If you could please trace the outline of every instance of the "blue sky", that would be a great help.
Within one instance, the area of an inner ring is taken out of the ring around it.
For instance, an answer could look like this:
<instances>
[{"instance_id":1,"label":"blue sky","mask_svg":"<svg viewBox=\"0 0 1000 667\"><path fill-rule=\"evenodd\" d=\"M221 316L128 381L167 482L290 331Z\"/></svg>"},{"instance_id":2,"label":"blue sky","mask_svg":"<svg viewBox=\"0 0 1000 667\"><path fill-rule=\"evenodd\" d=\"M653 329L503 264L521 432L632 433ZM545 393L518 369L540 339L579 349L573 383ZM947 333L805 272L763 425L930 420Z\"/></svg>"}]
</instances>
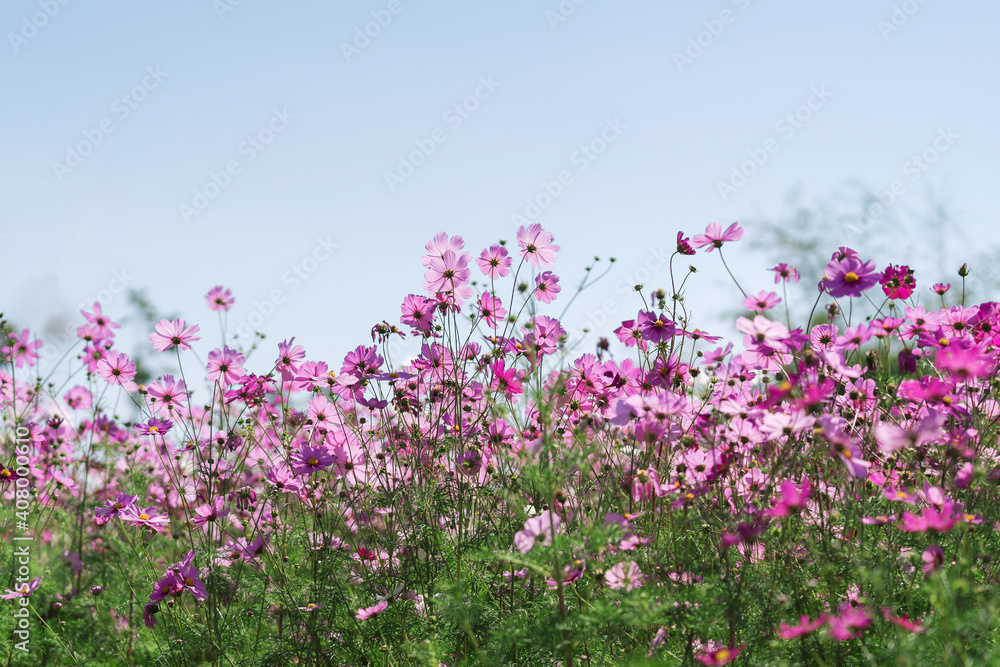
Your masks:
<instances>
[{"instance_id":1,"label":"blue sky","mask_svg":"<svg viewBox=\"0 0 1000 667\"><path fill-rule=\"evenodd\" d=\"M575 1L275 3L259 0L156 3L7 0L0 9L3 149L0 164L4 209L0 222L0 305L10 319L39 330L98 298L112 316L129 314L122 287L143 289L157 309L203 325L202 355L218 343L216 323L202 296L217 283L234 289L230 328L250 321L268 335L267 361L278 341L295 335L313 358L338 363L348 349L368 341L372 323L397 320L403 296L422 290L422 245L440 230L462 235L473 254L500 238L514 239L514 215L535 216L563 248L556 269L569 289L593 255L618 257L612 274L578 299L565 319L569 328L632 317L639 304L625 288L639 276L650 288L670 284L659 250L671 250L676 232L701 233L707 223L778 217L792 188L823 198L852 179L879 191L901 186L892 211L920 210L929 188L947 194L951 216L945 227L924 239L889 214L857 229L829 228L830 249L847 242L882 263L908 261L891 253L901 239L924 245L943 267L971 261L997 240L992 198L1000 146L997 88L991 82L1000 62L995 33L1000 6L984 3L845 1L839 3ZM698 256L689 301L702 328L723 327L716 313L737 309L740 297L713 256ZM773 287L766 258L743 243L726 250L738 277L750 291ZM954 276L917 274L923 286ZM815 292L803 285L800 302Z\"/></svg>"}]
</instances>

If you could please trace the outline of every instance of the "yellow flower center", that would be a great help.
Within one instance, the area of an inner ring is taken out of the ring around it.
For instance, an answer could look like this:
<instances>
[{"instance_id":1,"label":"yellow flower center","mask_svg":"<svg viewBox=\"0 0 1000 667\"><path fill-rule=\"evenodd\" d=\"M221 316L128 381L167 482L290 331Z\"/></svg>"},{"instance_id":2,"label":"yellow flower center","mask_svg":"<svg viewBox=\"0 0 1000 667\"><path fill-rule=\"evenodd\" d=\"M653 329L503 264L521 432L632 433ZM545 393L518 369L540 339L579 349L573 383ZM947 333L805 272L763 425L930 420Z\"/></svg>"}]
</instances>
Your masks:
<instances>
[{"instance_id":1,"label":"yellow flower center","mask_svg":"<svg viewBox=\"0 0 1000 667\"><path fill-rule=\"evenodd\" d=\"M186 577L184 580L184 584L187 586L191 586L194 584L194 580L190 577Z\"/></svg>"},{"instance_id":2,"label":"yellow flower center","mask_svg":"<svg viewBox=\"0 0 1000 667\"><path fill-rule=\"evenodd\" d=\"M146 521L150 519L149 515L145 513L141 513L138 518L141 520Z\"/></svg>"},{"instance_id":3,"label":"yellow flower center","mask_svg":"<svg viewBox=\"0 0 1000 667\"><path fill-rule=\"evenodd\" d=\"M312 457L306 460L308 464L313 466L318 465L318 459L314 457Z\"/></svg>"},{"instance_id":4,"label":"yellow flower center","mask_svg":"<svg viewBox=\"0 0 1000 667\"><path fill-rule=\"evenodd\" d=\"M852 271L845 274L844 277L845 282L852 284L858 282L860 279L857 273Z\"/></svg>"},{"instance_id":5,"label":"yellow flower center","mask_svg":"<svg viewBox=\"0 0 1000 667\"><path fill-rule=\"evenodd\" d=\"M732 652L725 648L723 648L716 652L715 657L717 661L724 661L730 658Z\"/></svg>"}]
</instances>

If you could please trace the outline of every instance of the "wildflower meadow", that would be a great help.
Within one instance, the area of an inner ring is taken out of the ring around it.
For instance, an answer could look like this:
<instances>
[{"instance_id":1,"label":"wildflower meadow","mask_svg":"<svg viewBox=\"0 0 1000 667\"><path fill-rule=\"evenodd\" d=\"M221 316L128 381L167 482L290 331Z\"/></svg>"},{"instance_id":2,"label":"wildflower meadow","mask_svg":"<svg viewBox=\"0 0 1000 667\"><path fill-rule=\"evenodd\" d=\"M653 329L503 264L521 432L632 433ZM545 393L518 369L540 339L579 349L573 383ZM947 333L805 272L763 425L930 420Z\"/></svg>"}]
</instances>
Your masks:
<instances>
[{"instance_id":1,"label":"wildflower meadow","mask_svg":"<svg viewBox=\"0 0 1000 667\"><path fill-rule=\"evenodd\" d=\"M663 285L635 285L628 318L576 346L561 321L575 298L614 266L597 257L580 282L557 275L559 245L538 223L519 227L515 239L472 248L461 236L435 235L423 249L424 284L398 294L401 305L341 359L315 360L293 338L240 345L228 317L240 294L206 284L205 308L146 330L148 355L172 369L140 385L136 358L118 347L120 315L96 305L79 313L77 339L47 376L40 373L40 338L7 311L0 319L0 460L3 664L45 666L523 665L1000 665L998 569L1000 550L999 304L966 301L966 265L951 275L921 276L902 263L876 267L862 248L830 248L822 276L799 275L793 256L772 268L773 283L749 285L725 263L744 238L744 227L711 223L702 233L678 232ZM697 309L735 313L736 340L726 341L692 322L685 289L709 271L730 277L729 290ZM420 354L394 359L392 341L415 339ZM787 307L790 296L813 307L800 322Z\"/></svg>"}]
</instances>

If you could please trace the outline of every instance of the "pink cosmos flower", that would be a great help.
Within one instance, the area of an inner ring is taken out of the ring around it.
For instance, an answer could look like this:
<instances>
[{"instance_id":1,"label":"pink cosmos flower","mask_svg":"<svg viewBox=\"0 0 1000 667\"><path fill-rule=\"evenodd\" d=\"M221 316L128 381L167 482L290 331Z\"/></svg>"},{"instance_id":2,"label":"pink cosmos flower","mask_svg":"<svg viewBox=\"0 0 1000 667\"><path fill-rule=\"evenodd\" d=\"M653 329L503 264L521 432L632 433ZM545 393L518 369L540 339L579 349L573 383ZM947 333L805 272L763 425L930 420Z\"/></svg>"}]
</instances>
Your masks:
<instances>
[{"instance_id":1,"label":"pink cosmos flower","mask_svg":"<svg viewBox=\"0 0 1000 667\"><path fill-rule=\"evenodd\" d=\"M517 371L515 367L505 368L505 363L502 359L493 363L491 367L493 374L493 380L491 386L492 390L502 392L508 399L515 395L523 393L523 386L517 376Z\"/></svg>"},{"instance_id":2,"label":"pink cosmos flower","mask_svg":"<svg viewBox=\"0 0 1000 667\"><path fill-rule=\"evenodd\" d=\"M139 435L150 436L164 436L173 426L173 422L168 419L165 421L152 416L146 423L138 424L133 428Z\"/></svg>"},{"instance_id":3,"label":"pink cosmos flower","mask_svg":"<svg viewBox=\"0 0 1000 667\"><path fill-rule=\"evenodd\" d=\"M927 548L922 554L923 568L926 577L942 567L944 556L942 549L938 545L931 544Z\"/></svg>"},{"instance_id":4,"label":"pink cosmos flower","mask_svg":"<svg viewBox=\"0 0 1000 667\"><path fill-rule=\"evenodd\" d=\"M706 253L710 253L717 248L721 248L724 242L734 242L740 240L744 234L744 229L740 228L738 222L733 222L724 232L720 223L711 223L707 226L705 234L701 234L693 236L692 245L695 249L707 246Z\"/></svg>"},{"instance_id":5,"label":"pink cosmos flower","mask_svg":"<svg viewBox=\"0 0 1000 667\"><path fill-rule=\"evenodd\" d=\"M550 303L554 301L561 289L559 285L559 277L550 271L545 271L536 276L536 288L534 292L534 296L543 303Z\"/></svg>"},{"instance_id":6,"label":"pink cosmos flower","mask_svg":"<svg viewBox=\"0 0 1000 667\"><path fill-rule=\"evenodd\" d=\"M129 524L148 528L153 532L157 532L169 524L169 520L166 514L156 514L155 507L151 507L141 510L135 505L131 505L123 510L119 515L122 521Z\"/></svg>"},{"instance_id":7,"label":"pink cosmos flower","mask_svg":"<svg viewBox=\"0 0 1000 667\"><path fill-rule=\"evenodd\" d=\"M919 517L909 512L905 512L902 517L901 529L908 532L925 532L929 531L944 532L950 531L959 521L960 516L952 514L953 503L949 502L939 510L933 507L925 507Z\"/></svg>"},{"instance_id":8,"label":"pink cosmos flower","mask_svg":"<svg viewBox=\"0 0 1000 667\"><path fill-rule=\"evenodd\" d=\"M96 370L97 375L109 383L125 387L132 381L136 373L136 368L135 363L130 360L126 354L114 351L108 351L106 358L102 359L97 363Z\"/></svg>"},{"instance_id":9,"label":"pink cosmos flower","mask_svg":"<svg viewBox=\"0 0 1000 667\"><path fill-rule=\"evenodd\" d=\"M527 229L521 225L517 232L517 241L521 249L521 256L537 268L551 268L557 256L556 253L561 247L551 244L554 239L552 234L542 229L541 224L531 224Z\"/></svg>"},{"instance_id":10,"label":"pink cosmos flower","mask_svg":"<svg viewBox=\"0 0 1000 667\"><path fill-rule=\"evenodd\" d=\"M231 290L220 285L212 288L206 295L206 299L211 310L228 311L234 303Z\"/></svg>"},{"instance_id":11,"label":"pink cosmos flower","mask_svg":"<svg viewBox=\"0 0 1000 667\"><path fill-rule=\"evenodd\" d=\"M770 309L774 307L782 301L775 292L766 292L762 290L756 295L749 295L742 303L743 307L751 311L758 311L762 312Z\"/></svg>"},{"instance_id":12,"label":"pink cosmos flower","mask_svg":"<svg viewBox=\"0 0 1000 667\"><path fill-rule=\"evenodd\" d=\"M306 355L304 347L300 345L293 346L295 338L294 337L290 340L284 341L278 345L278 356L275 362L276 368L282 375L283 382L292 382L298 374L299 368Z\"/></svg>"},{"instance_id":13,"label":"pink cosmos flower","mask_svg":"<svg viewBox=\"0 0 1000 667\"><path fill-rule=\"evenodd\" d=\"M29 329L24 328L19 339L13 332L9 334L8 345L0 348L0 351L5 355L7 359L14 362L17 368L21 368L26 362L29 368L34 366L40 355L35 351L42 346L42 340L29 341Z\"/></svg>"},{"instance_id":14,"label":"pink cosmos flower","mask_svg":"<svg viewBox=\"0 0 1000 667\"><path fill-rule=\"evenodd\" d=\"M645 351L648 347L644 339L641 328L637 325L635 320L627 320L622 322L621 326L615 329L614 332L618 339L628 347L638 346L641 350Z\"/></svg>"},{"instance_id":15,"label":"pink cosmos flower","mask_svg":"<svg viewBox=\"0 0 1000 667\"><path fill-rule=\"evenodd\" d=\"M648 311L639 311L635 322L642 334L643 339L648 342L654 344L670 341L676 332L676 323L671 320L663 313L658 314Z\"/></svg>"},{"instance_id":16,"label":"pink cosmos flower","mask_svg":"<svg viewBox=\"0 0 1000 667\"><path fill-rule=\"evenodd\" d=\"M388 606L388 601L384 600L375 605L365 608L359 609L355 616L359 620L364 621L384 611Z\"/></svg>"},{"instance_id":17,"label":"pink cosmos flower","mask_svg":"<svg viewBox=\"0 0 1000 667\"><path fill-rule=\"evenodd\" d=\"M559 516L547 510L540 515L529 519L525 522L523 530L514 535L514 544L522 554L528 554L536 545L549 546L552 542L552 534L559 530L560 521Z\"/></svg>"},{"instance_id":18,"label":"pink cosmos flower","mask_svg":"<svg viewBox=\"0 0 1000 667\"><path fill-rule=\"evenodd\" d=\"M833 297L856 297L879 282L880 274L875 271L874 260L863 263L855 256L846 256L842 259L831 261L826 268L821 286Z\"/></svg>"},{"instance_id":19,"label":"pink cosmos flower","mask_svg":"<svg viewBox=\"0 0 1000 667\"><path fill-rule=\"evenodd\" d=\"M605 573L605 579L609 588L617 590L623 588L628 592L643 585L644 576L637 564L633 560L626 564L621 562L617 564Z\"/></svg>"},{"instance_id":20,"label":"pink cosmos flower","mask_svg":"<svg viewBox=\"0 0 1000 667\"><path fill-rule=\"evenodd\" d=\"M204 582L199 579L199 573L197 568L193 565L188 565L180 568L176 574L175 585L175 593L179 594L186 590L190 592L195 599L200 601L205 600L208 596L207 590Z\"/></svg>"},{"instance_id":21,"label":"pink cosmos flower","mask_svg":"<svg viewBox=\"0 0 1000 667\"><path fill-rule=\"evenodd\" d=\"M842 603L839 607L839 616L827 616L827 624L831 636L838 641L844 641L858 637L860 632L871 624L872 620L863 605L855 607L848 603Z\"/></svg>"},{"instance_id":22,"label":"pink cosmos flower","mask_svg":"<svg viewBox=\"0 0 1000 667\"><path fill-rule=\"evenodd\" d=\"M798 625L794 626L790 626L784 623L779 624L779 628L776 632L777 636L783 639L791 639L811 633L817 629L825 623L827 619L826 614L820 614L818 618L814 621L809 620L808 616L802 616Z\"/></svg>"},{"instance_id":23,"label":"pink cosmos flower","mask_svg":"<svg viewBox=\"0 0 1000 667\"><path fill-rule=\"evenodd\" d=\"M913 633L922 633L926 628L918 622L910 621L907 614L905 614L901 617L895 616L888 607L882 607L883 616L887 620Z\"/></svg>"},{"instance_id":24,"label":"pink cosmos flower","mask_svg":"<svg viewBox=\"0 0 1000 667\"><path fill-rule=\"evenodd\" d=\"M935 293L942 296L949 291L951 287L950 282L949 284L937 283L932 286L931 290Z\"/></svg>"},{"instance_id":25,"label":"pink cosmos flower","mask_svg":"<svg viewBox=\"0 0 1000 667\"><path fill-rule=\"evenodd\" d=\"M212 524L228 515L230 511L225 505L225 498L218 496L209 504L205 504L195 508L195 512L196 516L192 518L192 524L197 528L208 530L208 524Z\"/></svg>"},{"instance_id":26,"label":"pink cosmos flower","mask_svg":"<svg viewBox=\"0 0 1000 667\"><path fill-rule=\"evenodd\" d=\"M119 494L116 500L107 500L105 506L95 509L95 521L98 525L102 525L111 519L118 517L125 511L131 509L135 509L135 504L138 500L138 496L133 496L125 493Z\"/></svg>"},{"instance_id":27,"label":"pink cosmos flower","mask_svg":"<svg viewBox=\"0 0 1000 667\"><path fill-rule=\"evenodd\" d=\"M423 296L410 294L405 297L401 307L402 315L400 321L404 324L412 327L421 332L430 332L433 324L433 316L437 304L434 300Z\"/></svg>"},{"instance_id":28,"label":"pink cosmos flower","mask_svg":"<svg viewBox=\"0 0 1000 667\"><path fill-rule=\"evenodd\" d=\"M199 331L199 325L194 325L185 328L186 322L181 319L170 321L162 318L155 327L156 331L150 335L150 340L156 350L162 352L175 347L181 350L191 349L190 343L201 339L193 334Z\"/></svg>"},{"instance_id":29,"label":"pink cosmos flower","mask_svg":"<svg viewBox=\"0 0 1000 667\"><path fill-rule=\"evenodd\" d=\"M324 395L317 395L310 399L307 404L307 415L314 427L323 429L332 428L333 422L337 417L336 410L333 404Z\"/></svg>"},{"instance_id":30,"label":"pink cosmos flower","mask_svg":"<svg viewBox=\"0 0 1000 667\"><path fill-rule=\"evenodd\" d=\"M451 250L446 250L442 256L431 257L425 275L425 289L431 294L456 292L456 297L464 298L466 290L461 289L467 285L470 279L471 272L468 268L469 253L457 254Z\"/></svg>"},{"instance_id":31,"label":"pink cosmos flower","mask_svg":"<svg viewBox=\"0 0 1000 667\"><path fill-rule=\"evenodd\" d=\"M31 596L39 587L44 577L39 577L22 584L14 590L6 589L6 594L0 595L0 599L7 599L26 598Z\"/></svg>"},{"instance_id":32,"label":"pink cosmos flower","mask_svg":"<svg viewBox=\"0 0 1000 667\"><path fill-rule=\"evenodd\" d=\"M762 315L757 315L751 320L742 316L737 318L736 325L737 330L746 335L757 346L765 346L777 351L787 351L786 342L789 334L788 329L780 323L772 321Z\"/></svg>"},{"instance_id":33,"label":"pink cosmos flower","mask_svg":"<svg viewBox=\"0 0 1000 667\"><path fill-rule=\"evenodd\" d=\"M211 351L208 356L207 371L207 379L213 382L217 381L223 386L228 386L237 382L246 375L243 365L245 359L243 355L226 345L221 350L217 348Z\"/></svg>"},{"instance_id":34,"label":"pink cosmos flower","mask_svg":"<svg viewBox=\"0 0 1000 667\"><path fill-rule=\"evenodd\" d=\"M175 380L172 375L164 375L161 379L151 382L147 389L152 412L158 415L168 415L174 410L180 407L181 403L187 396L186 389L183 380Z\"/></svg>"},{"instance_id":35,"label":"pink cosmos flower","mask_svg":"<svg viewBox=\"0 0 1000 667\"><path fill-rule=\"evenodd\" d=\"M291 455L290 460L292 471L297 475L301 475L312 474L328 467L334 463L337 459L324 447L313 447L308 445L304 445L298 449Z\"/></svg>"},{"instance_id":36,"label":"pink cosmos flower","mask_svg":"<svg viewBox=\"0 0 1000 667\"><path fill-rule=\"evenodd\" d=\"M794 513L798 513L805 505L806 501L811 494L812 487L808 479L804 479L802 484L798 485L790 480L783 481L780 485L781 497L775 500L775 506L769 510L765 512L765 516L776 517L787 516Z\"/></svg>"},{"instance_id":37,"label":"pink cosmos flower","mask_svg":"<svg viewBox=\"0 0 1000 667\"><path fill-rule=\"evenodd\" d=\"M498 320L508 314L500 299L490 294L484 292L481 296L479 302L478 312L486 322L487 326L493 329L497 328L499 323Z\"/></svg>"},{"instance_id":38,"label":"pink cosmos flower","mask_svg":"<svg viewBox=\"0 0 1000 667\"><path fill-rule=\"evenodd\" d=\"M735 646L724 646L719 648L717 644L713 647L710 647L695 657L696 660L706 665L715 666L726 665L731 663L738 657L745 647L743 645Z\"/></svg>"},{"instance_id":39,"label":"pink cosmos flower","mask_svg":"<svg viewBox=\"0 0 1000 667\"><path fill-rule=\"evenodd\" d=\"M906 299L910 297L915 289L916 284L913 274L913 269L907 266L895 266L890 264L882 273L879 281L882 286L884 293L891 299Z\"/></svg>"},{"instance_id":40,"label":"pink cosmos flower","mask_svg":"<svg viewBox=\"0 0 1000 667\"><path fill-rule=\"evenodd\" d=\"M780 281L789 282L799 282L800 278L800 275L796 268L784 263L780 263L768 270L775 272L775 277L774 281L777 285Z\"/></svg>"},{"instance_id":41,"label":"pink cosmos flower","mask_svg":"<svg viewBox=\"0 0 1000 667\"><path fill-rule=\"evenodd\" d=\"M492 279L500 277L506 277L510 272L510 268L513 260L508 255L507 249L503 245L493 244L488 249L484 249L476 262L483 274Z\"/></svg>"},{"instance_id":42,"label":"pink cosmos flower","mask_svg":"<svg viewBox=\"0 0 1000 667\"><path fill-rule=\"evenodd\" d=\"M425 267L429 266L434 257L443 258L446 252L451 251L457 255L464 249L464 239L460 236L456 236L449 238L447 232L439 232L436 236L425 244L425 248L428 254L422 257L421 261ZM467 252L465 256L470 256Z\"/></svg>"},{"instance_id":43,"label":"pink cosmos flower","mask_svg":"<svg viewBox=\"0 0 1000 667\"><path fill-rule=\"evenodd\" d=\"M69 407L76 410L85 410L91 407L92 403L92 394L84 387L77 385L72 388L64 395L64 399Z\"/></svg>"},{"instance_id":44,"label":"pink cosmos flower","mask_svg":"<svg viewBox=\"0 0 1000 667\"><path fill-rule=\"evenodd\" d=\"M120 328L120 324L111 321L109 317L103 314L100 302L94 302L93 306L94 312L93 314L83 310L80 311L84 316L88 322L94 325L93 334L96 339L107 339L109 340L114 338L114 333L110 330L113 328Z\"/></svg>"},{"instance_id":45,"label":"pink cosmos flower","mask_svg":"<svg viewBox=\"0 0 1000 667\"><path fill-rule=\"evenodd\" d=\"M676 241L677 253L684 255L696 255L696 250L690 245L690 239L684 237L683 232L678 232Z\"/></svg>"}]
</instances>

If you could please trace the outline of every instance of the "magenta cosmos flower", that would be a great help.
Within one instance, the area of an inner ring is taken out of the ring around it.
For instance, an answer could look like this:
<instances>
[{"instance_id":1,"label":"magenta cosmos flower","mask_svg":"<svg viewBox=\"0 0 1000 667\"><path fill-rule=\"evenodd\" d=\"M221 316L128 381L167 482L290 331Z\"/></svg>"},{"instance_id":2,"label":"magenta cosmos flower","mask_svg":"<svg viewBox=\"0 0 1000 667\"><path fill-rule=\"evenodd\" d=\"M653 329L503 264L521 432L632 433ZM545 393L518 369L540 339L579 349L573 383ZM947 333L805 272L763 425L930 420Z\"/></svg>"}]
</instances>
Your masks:
<instances>
[{"instance_id":1,"label":"magenta cosmos flower","mask_svg":"<svg viewBox=\"0 0 1000 667\"><path fill-rule=\"evenodd\" d=\"M551 271L544 271L536 277L536 288L534 295L538 300L544 303L551 303L557 296L561 289L559 285L559 277Z\"/></svg>"},{"instance_id":2,"label":"magenta cosmos flower","mask_svg":"<svg viewBox=\"0 0 1000 667\"><path fill-rule=\"evenodd\" d=\"M870 260L866 263L862 263L858 257L847 255L840 259L835 259L829 263L825 270L822 285L832 297L856 297L879 282L880 274L875 271L875 262Z\"/></svg>"},{"instance_id":3,"label":"magenta cosmos flower","mask_svg":"<svg viewBox=\"0 0 1000 667\"><path fill-rule=\"evenodd\" d=\"M475 260L480 269L483 274L492 279L499 277L506 277L510 272L510 267L513 259L509 257L507 249L501 245L497 244L493 244L490 248L483 250L479 258Z\"/></svg>"},{"instance_id":4,"label":"magenta cosmos flower","mask_svg":"<svg viewBox=\"0 0 1000 667\"><path fill-rule=\"evenodd\" d=\"M108 351L106 358L102 359L97 363L96 370L97 375L109 383L124 386L132 381L136 373L136 368L135 363L130 360L126 354L114 351Z\"/></svg>"},{"instance_id":5,"label":"magenta cosmos flower","mask_svg":"<svg viewBox=\"0 0 1000 667\"><path fill-rule=\"evenodd\" d=\"M95 513L95 520L98 525L101 525L113 518L119 517L124 511L135 508L135 504L138 500L138 496L134 496L123 493L118 495L117 500L107 500L105 507L96 508Z\"/></svg>"},{"instance_id":6,"label":"magenta cosmos flower","mask_svg":"<svg viewBox=\"0 0 1000 667\"><path fill-rule=\"evenodd\" d=\"M521 256L537 268L551 268L557 256L556 253L561 247L551 244L554 239L552 234L542 229L541 225L536 223L528 227L520 226L517 232L517 241L521 249Z\"/></svg>"},{"instance_id":7,"label":"magenta cosmos flower","mask_svg":"<svg viewBox=\"0 0 1000 667\"><path fill-rule=\"evenodd\" d=\"M154 333L150 334L150 340L156 350L160 352L176 347L182 350L190 349L190 343L201 339L193 334L199 331L199 325L186 326L186 322L182 319L170 321L163 319L156 325Z\"/></svg>"},{"instance_id":8,"label":"magenta cosmos flower","mask_svg":"<svg viewBox=\"0 0 1000 667\"><path fill-rule=\"evenodd\" d=\"M35 360L40 357L36 351L42 344L41 340L29 341L30 336L29 329L25 328L21 334L20 339L13 333L9 334L9 344L0 349L0 351L10 360L14 362L17 368L21 368L26 361L29 368L35 365Z\"/></svg>"},{"instance_id":9,"label":"magenta cosmos flower","mask_svg":"<svg viewBox=\"0 0 1000 667\"><path fill-rule=\"evenodd\" d=\"M769 270L775 272L775 277L774 281L776 284L782 281L786 282L799 282L800 278L800 275L796 268L793 267L784 263L780 263Z\"/></svg>"},{"instance_id":10,"label":"magenta cosmos flower","mask_svg":"<svg viewBox=\"0 0 1000 667\"><path fill-rule=\"evenodd\" d=\"M678 232L676 241L677 249L677 253L684 255L695 255L696 251L690 246L690 239L686 238L682 232Z\"/></svg>"},{"instance_id":11,"label":"magenta cosmos flower","mask_svg":"<svg viewBox=\"0 0 1000 667\"><path fill-rule=\"evenodd\" d=\"M724 232L720 223L711 223L707 226L705 234L695 235L692 240L692 247L697 248L708 246L706 252L710 253L716 248L721 248L724 242L734 242L740 240L744 234L744 230L740 228L738 222L733 222Z\"/></svg>"},{"instance_id":12,"label":"magenta cosmos flower","mask_svg":"<svg viewBox=\"0 0 1000 667\"><path fill-rule=\"evenodd\" d=\"M223 349L214 349L209 353L207 367L209 381L217 381L224 386L228 386L237 382L245 376L245 370L243 366L246 357L225 345Z\"/></svg>"},{"instance_id":13,"label":"magenta cosmos flower","mask_svg":"<svg viewBox=\"0 0 1000 667\"><path fill-rule=\"evenodd\" d=\"M364 621L384 611L388 606L388 602L384 600L375 605L367 608L359 609L356 614L356 619Z\"/></svg>"},{"instance_id":14,"label":"magenta cosmos flower","mask_svg":"<svg viewBox=\"0 0 1000 667\"><path fill-rule=\"evenodd\" d=\"M879 280L886 296L892 299L906 299L910 297L914 291L916 286L915 280L913 276L914 271L909 267L904 265L900 266L889 265L882 273Z\"/></svg>"},{"instance_id":15,"label":"magenta cosmos flower","mask_svg":"<svg viewBox=\"0 0 1000 667\"><path fill-rule=\"evenodd\" d=\"M196 516L191 520L194 527L208 530L207 526L228 515L230 510L226 507L224 498L218 495L211 503L195 508Z\"/></svg>"},{"instance_id":16,"label":"magenta cosmos flower","mask_svg":"<svg viewBox=\"0 0 1000 667\"><path fill-rule=\"evenodd\" d=\"M212 288L206 295L206 299L211 310L215 310L228 311L234 302L231 290L220 285Z\"/></svg>"},{"instance_id":17,"label":"magenta cosmos flower","mask_svg":"<svg viewBox=\"0 0 1000 667\"><path fill-rule=\"evenodd\" d=\"M756 295L750 295L741 303L745 308L751 311L763 312L772 308L779 304L783 300L774 292L766 292L762 290Z\"/></svg>"},{"instance_id":18,"label":"magenta cosmos flower","mask_svg":"<svg viewBox=\"0 0 1000 667\"><path fill-rule=\"evenodd\" d=\"M97 339L113 339L114 335L110 328L120 328L120 324L111 321L109 317L103 314L100 302L94 302L93 306L94 312L93 314L83 310L80 311L84 316L88 322L94 325L93 332L93 336Z\"/></svg>"},{"instance_id":19,"label":"magenta cosmos flower","mask_svg":"<svg viewBox=\"0 0 1000 667\"><path fill-rule=\"evenodd\" d=\"M330 454L325 447L314 447L305 445L293 453L290 458L291 467L294 474L299 475L311 474L324 469L331 465L336 461L336 457Z\"/></svg>"},{"instance_id":20,"label":"magenta cosmos flower","mask_svg":"<svg viewBox=\"0 0 1000 667\"><path fill-rule=\"evenodd\" d=\"M139 435L150 436L164 436L173 426L173 422L168 419L160 419L152 416L146 423L136 425L134 429Z\"/></svg>"}]
</instances>

